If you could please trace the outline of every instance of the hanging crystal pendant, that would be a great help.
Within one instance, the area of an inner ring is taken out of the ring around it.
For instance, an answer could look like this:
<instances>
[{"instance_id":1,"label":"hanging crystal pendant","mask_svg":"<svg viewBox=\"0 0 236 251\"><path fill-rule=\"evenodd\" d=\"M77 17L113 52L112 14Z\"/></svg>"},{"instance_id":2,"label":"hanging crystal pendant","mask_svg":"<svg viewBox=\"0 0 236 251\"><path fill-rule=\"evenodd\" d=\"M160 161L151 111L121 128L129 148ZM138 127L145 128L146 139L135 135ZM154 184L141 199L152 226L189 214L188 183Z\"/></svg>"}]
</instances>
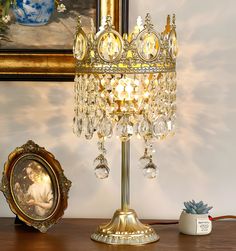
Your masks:
<instances>
[{"instance_id":1,"label":"hanging crystal pendant","mask_svg":"<svg viewBox=\"0 0 236 251\"><path fill-rule=\"evenodd\" d=\"M86 122L85 133L85 138L87 139L91 139L93 137L94 127L93 129L92 119L88 117L87 117L85 121L86 121L85 124Z\"/></svg>"},{"instance_id":2,"label":"hanging crystal pendant","mask_svg":"<svg viewBox=\"0 0 236 251\"><path fill-rule=\"evenodd\" d=\"M104 138L100 138L97 144L98 148L98 149L102 154L106 154L106 150L104 144Z\"/></svg>"},{"instance_id":3,"label":"hanging crystal pendant","mask_svg":"<svg viewBox=\"0 0 236 251\"><path fill-rule=\"evenodd\" d=\"M101 154L97 156L94 161L94 165L97 166L100 164L104 164L107 165L108 164L107 159L103 156L105 155Z\"/></svg>"},{"instance_id":4,"label":"hanging crystal pendant","mask_svg":"<svg viewBox=\"0 0 236 251\"><path fill-rule=\"evenodd\" d=\"M158 173L157 167L152 161L152 160L151 158L149 162L143 169L143 173L145 177L150 179L158 177L157 176L157 171Z\"/></svg>"},{"instance_id":5,"label":"hanging crystal pendant","mask_svg":"<svg viewBox=\"0 0 236 251\"><path fill-rule=\"evenodd\" d=\"M120 137L121 141L125 141L129 140L132 135L133 135L134 131L133 124L130 122L128 117L127 116L123 116L119 121L117 124L116 131L117 135Z\"/></svg>"},{"instance_id":6,"label":"hanging crystal pendant","mask_svg":"<svg viewBox=\"0 0 236 251\"><path fill-rule=\"evenodd\" d=\"M74 117L73 120L73 132L79 137L81 135L82 131L82 124L83 126L82 118L76 117Z\"/></svg>"},{"instance_id":7,"label":"hanging crystal pendant","mask_svg":"<svg viewBox=\"0 0 236 251\"><path fill-rule=\"evenodd\" d=\"M104 146L104 138L100 138L99 142L98 143L98 148L101 153L95 158L94 163L95 166L94 171L96 177L100 179L104 179L108 177L109 175L110 170L108 166L108 162L104 155L106 154L106 150Z\"/></svg>"},{"instance_id":8,"label":"hanging crystal pendant","mask_svg":"<svg viewBox=\"0 0 236 251\"><path fill-rule=\"evenodd\" d=\"M109 175L110 170L108 166L105 164L100 164L96 166L94 172L96 177L100 179L104 179L108 177Z\"/></svg>"},{"instance_id":9,"label":"hanging crystal pendant","mask_svg":"<svg viewBox=\"0 0 236 251\"><path fill-rule=\"evenodd\" d=\"M139 161L141 169L142 168L147 165L150 161L151 159L150 155L148 155L147 150L147 148L145 148L144 155L141 157L140 157Z\"/></svg>"},{"instance_id":10,"label":"hanging crystal pendant","mask_svg":"<svg viewBox=\"0 0 236 251\"><path fill-rule=\"evenodd\" d=\"M111 121L106 117L104 116L102 120L100 121L98 133L99 133L101 137L106 137L110 138L112 136L113 128Z\"/></svg>"},{"instance_id":11,"label":"hanging crystal pendant","mask_svg":"<svg viewBox=\"0 0 236 251\"><path fill-rule=\"evenodd\" d=\"M149 136L153 133L152 132L151 124L146 117L144 117L140 122L139 124L138 131L140 135L140 136L145 137Z\"/></svg>"},{"instance_id":12,"label":"hanging crystal pendant","mask_svg":"<svg viewBox=\"0 0 236 251\"><path fill-rule=\"evenodd\" d=\"M167 134L167 129L168 131L166 120L165 121L164 117L159 117L154 121L153 126L153 133L156 138L160 139Z\"/></svg>"}]
</instances>

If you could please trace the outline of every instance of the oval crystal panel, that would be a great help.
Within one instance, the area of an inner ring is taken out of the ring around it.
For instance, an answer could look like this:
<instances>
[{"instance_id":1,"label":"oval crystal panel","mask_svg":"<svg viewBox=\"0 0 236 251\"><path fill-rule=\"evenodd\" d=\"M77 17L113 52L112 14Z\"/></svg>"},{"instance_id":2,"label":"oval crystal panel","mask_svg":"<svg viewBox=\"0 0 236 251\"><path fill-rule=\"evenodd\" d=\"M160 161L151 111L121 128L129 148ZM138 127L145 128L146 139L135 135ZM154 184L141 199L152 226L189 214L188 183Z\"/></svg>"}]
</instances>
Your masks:
<instances>
[{"instance_id":1,"label":"oval crystal panel","mask_svg":"<svg viewBox=\"0 0 236 251\"><path fill-rule=\"evenodd\" d=\"M138 42L137 47L138 45L138 53L141 58L145 60L150 61L154 60L157 56L159 51L160 45L158 37L155 33L151 32L146 32L144 33L139 35Z\"/></svg>"},{"instance_id":2,"label":"oval crystal panel","mask_svg":"<svg viewBox=\"0 0 236 251\"><path fill-rule=\"evenodd\" d=\"M170 32L169 39L169 52L172 58L174 59L176 58L178 53L178 49L177 38L176 32L174 29Z\"/></svg>"},{"instance_id":3,"label":"oval crystal panel","mask_svg":"<svg viewBox=\"0 0 236 251\"><path fill-rule=\"evenodd\" d=\"M111 62L115 60L120 56L122 48L122 43L120 38L116 33L112 32L107 32L100 37L98 45L98 51L101 58L105 61Z\"/></svg>"},{"instance_id":4,"label":"oval crystal panel","mask_svg":"<svg viewBox=\"0 0 236 251\"><path fill-rule=\"evenodd\" d=\"M87 43L86 40L85 36L81 33L78 33L75 39L73 49L74 56L77 60L81 60L80 61L84 59L86 52Z\"/></svg>"}]
</instances>

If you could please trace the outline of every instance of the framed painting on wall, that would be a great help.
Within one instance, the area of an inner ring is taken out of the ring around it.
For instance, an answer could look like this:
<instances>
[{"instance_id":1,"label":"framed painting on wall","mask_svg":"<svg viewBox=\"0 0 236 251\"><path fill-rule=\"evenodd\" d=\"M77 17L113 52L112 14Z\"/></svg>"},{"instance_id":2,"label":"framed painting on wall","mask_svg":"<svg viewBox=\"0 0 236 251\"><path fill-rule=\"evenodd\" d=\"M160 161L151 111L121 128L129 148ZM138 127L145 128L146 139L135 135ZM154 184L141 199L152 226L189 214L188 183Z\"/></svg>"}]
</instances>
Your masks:
<instances>
[{"instance_id":1,"label":"framed painting on wall","mask_svg":"<svg viewBox=\"0 0 236 251\"><path fill-rule=\"evenodd\" d=\"M92 20L98 27L101 14L101 6L104 6L108 14L115 15L119 20L119 4L120 0L109 0L107 1L101 0L17 0L13 1L9 0L2 0L0 3L0 80L47 80L72 81L74 77L74 68L75 62L72 55L73 40L79 14L80 15L86 32L89 32Z\"/></svg>"}]
</instances>

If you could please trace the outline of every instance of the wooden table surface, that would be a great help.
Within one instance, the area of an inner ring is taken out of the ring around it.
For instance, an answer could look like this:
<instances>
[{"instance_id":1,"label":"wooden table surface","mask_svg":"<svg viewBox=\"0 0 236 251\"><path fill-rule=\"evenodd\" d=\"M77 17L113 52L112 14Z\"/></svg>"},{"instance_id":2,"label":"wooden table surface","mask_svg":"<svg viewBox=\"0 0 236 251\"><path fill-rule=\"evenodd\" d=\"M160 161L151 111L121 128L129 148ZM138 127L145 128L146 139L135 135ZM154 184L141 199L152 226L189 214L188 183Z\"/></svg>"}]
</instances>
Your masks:
<instances>
[{"instance_id":1,"label":"wooden table surface","mask_svg":"<svg viewBox=\"0 0 236 251\"><path fill-rule=\"evenodd\" d=\"M211 234L207 236L189 236L178 233L178 225L155 225L154 228L160 236L160 240L158 242L141 246L114 246L98 243L90 240L90 236L98 224L106 222L106 220L90 219L64 219L54 226L45 234L43 234L33 229L19 225L14 225L14 218L0 218L0 251L72 251L111 251L115 250L130 251L137 250L154 251L202 251L206 250L223 251L236 251L236 221L223 221L213 222L213 230Z\"/></svg>"}]
</instances>

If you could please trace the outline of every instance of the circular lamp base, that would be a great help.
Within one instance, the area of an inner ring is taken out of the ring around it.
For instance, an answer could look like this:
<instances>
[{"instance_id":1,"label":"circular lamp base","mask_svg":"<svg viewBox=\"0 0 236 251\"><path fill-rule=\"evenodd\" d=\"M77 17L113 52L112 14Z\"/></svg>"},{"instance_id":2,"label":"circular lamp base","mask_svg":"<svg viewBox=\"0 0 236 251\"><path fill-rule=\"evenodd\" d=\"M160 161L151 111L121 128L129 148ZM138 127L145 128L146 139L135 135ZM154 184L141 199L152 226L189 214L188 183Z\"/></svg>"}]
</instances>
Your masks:
<instances>
[{"instance_id":1,"label":"circular lamp base","mask_svg":"<svg viewBox=\"0 0 236 251\"><path fill-rule=\"evenodd\" d=\"M97 232L93 233L90 239L100 242L108 244L123 245L140 245L149 243L154 242L159 240L159 237L153 229L149 225L143 224L138 220L137 216L135 211L131 209L127 210L128 211L117 210L111 220L108 224L99 226Z\"/></svg>"}]
</instances>

